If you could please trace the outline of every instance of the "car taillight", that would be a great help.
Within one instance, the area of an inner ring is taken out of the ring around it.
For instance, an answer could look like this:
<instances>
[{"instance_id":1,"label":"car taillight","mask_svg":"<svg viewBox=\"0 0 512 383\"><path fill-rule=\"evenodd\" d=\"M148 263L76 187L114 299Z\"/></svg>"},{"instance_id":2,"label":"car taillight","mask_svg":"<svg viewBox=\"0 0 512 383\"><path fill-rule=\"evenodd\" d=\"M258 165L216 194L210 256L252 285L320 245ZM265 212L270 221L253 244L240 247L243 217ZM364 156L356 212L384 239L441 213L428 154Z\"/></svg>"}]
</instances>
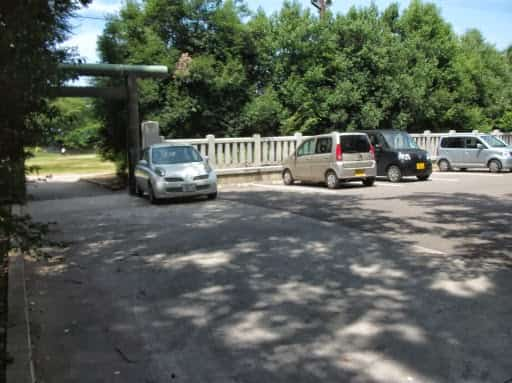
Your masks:
<instances>
[{"instance_id":1,"label":"car taillight","mask_svg":"<svg viewBox=\"0 0 512 383\"><path fill-rule=\"evenodd\" d=\"M337 144L336 149L336 160L338 161L342 161L343 156L341 144Z\"/></svg>"},{"instance_id":2,"label":"car taillight","mask_svg":"<svg viewBox=\"0 0 512 383\"><path fill-rule=\"evenodd\" d=\"M372 161L373 160L375 159L375 148L371 143L370 145L370 150L369 150Z\"/></svg>"}]
</instances>

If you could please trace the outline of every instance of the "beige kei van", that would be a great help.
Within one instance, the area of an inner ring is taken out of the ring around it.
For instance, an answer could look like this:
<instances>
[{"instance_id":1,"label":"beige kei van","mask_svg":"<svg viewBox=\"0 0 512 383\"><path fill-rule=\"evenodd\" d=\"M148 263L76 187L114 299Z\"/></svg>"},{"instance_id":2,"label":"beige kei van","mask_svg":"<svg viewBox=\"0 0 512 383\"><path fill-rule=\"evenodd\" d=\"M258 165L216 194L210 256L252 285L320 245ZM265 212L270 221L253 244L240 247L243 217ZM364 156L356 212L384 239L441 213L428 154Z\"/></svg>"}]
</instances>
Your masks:
<instances>
[{"instance_id":1,"label":"beige kei van","mask_svg":"<svg viewBox=\"0 0 512 383\"><path fill-rule=\"evenodd\" d=\"M372 186L376 176L376 166L374 149L365 133L343 133L333 132L333 133L309 137L305 138L292 155L284 162L282 175L283 181L286 185L291 185L297 180L305 182L325 182L328 188L337 188L341 182L352 181L361 181L366 186Z\"/></svg>"}]
</instances>

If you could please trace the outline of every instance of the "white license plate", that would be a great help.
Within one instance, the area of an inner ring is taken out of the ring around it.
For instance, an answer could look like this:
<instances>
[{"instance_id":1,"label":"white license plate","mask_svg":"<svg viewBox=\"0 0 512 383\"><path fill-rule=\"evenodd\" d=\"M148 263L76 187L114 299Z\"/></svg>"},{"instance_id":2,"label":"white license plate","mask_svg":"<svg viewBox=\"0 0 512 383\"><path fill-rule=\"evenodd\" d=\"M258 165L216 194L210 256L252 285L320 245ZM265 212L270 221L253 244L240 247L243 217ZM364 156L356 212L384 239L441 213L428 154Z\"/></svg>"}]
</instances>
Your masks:
<instances>
[{"instance_id":1,"label":"white license plate","mask_svg":"<svg viewBox=\"0 0 512 383\"><path fill-rule=\"evenodd\" d=\"M194 192L196 191L196 187L195 184L186 184L184 185L183 186L183 192Z\"/></svg>"}]
</instances>

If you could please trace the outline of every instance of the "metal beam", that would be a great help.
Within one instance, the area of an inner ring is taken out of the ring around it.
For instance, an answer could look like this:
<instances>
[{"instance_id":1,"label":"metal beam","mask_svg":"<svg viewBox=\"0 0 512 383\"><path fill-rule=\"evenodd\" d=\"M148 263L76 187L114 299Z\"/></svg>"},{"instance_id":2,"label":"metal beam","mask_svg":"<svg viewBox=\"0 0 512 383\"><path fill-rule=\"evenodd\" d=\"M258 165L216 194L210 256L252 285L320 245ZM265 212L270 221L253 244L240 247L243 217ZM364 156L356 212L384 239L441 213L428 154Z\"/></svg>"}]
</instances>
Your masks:
<instances>
[{"instance_id":1,"label":"metal beam","mask_svg":"<svg viewBox=\"0 0 512 383\"><path fill-rule=\"evenodd\" d=\"M160 78L164 78L169 75L167 66L158 65L136 65L114 64L59 64L59 70L69 72L78 76L98 76L121 77L125 77L129 75L134 75L140 78L147 77Z\"/></svg>"},{"instance_id":2,"label":"metal beam","mask_svg":"<svg viewBox=\"0 0 512 383\"><path fill-rule=\"evenodd\" d=\"M50 95L52 97L87 97L102 98L118 100L123 100L127 99L127 91L125 87L105 87L101 88L95 87L61 87L57 88L52 88Z\"/></svg>"}]
</instances>

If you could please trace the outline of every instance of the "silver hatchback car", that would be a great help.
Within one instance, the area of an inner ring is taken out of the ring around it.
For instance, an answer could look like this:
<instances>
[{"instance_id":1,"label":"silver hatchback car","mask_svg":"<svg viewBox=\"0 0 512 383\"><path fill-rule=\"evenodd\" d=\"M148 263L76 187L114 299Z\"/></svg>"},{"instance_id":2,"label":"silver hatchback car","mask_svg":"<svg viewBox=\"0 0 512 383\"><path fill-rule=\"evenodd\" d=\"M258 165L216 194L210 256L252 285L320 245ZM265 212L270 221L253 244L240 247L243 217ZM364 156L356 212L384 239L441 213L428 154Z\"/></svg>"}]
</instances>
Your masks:
<instances>
[{"instance_id":1,"label":"silver hatchback car","mask_svg":"<svg viewBox=\"0 0 512 383\"><path fill-rule=\"evenodd\" d=\"M365 133L340 133L335 132L328 134L315 136L305 139L296 150L283 164L283 182L288 186L296 180L308 182L325 182L328 188L337 188L341 182L350 181L361 181L366 186L373 186L376 175L376 166L374 149Z\"/></svg>"},{"instance_id":2,"label":"silver hatchback car","mask_svg":"<svg viewBox=\"0 0 512 383\"><path fill-rule=\"evenodd\" d=\"M166 143L152 145L144 150L142 159L135 168L136 186L136 192L140 196L147 192L151 203L157 203L159 199L205 195L210 199L215 199L217 195L217 177L215 172L197 150L192 145Z\"/></svg>"},{"instance_id":3,"label":"silver hatchback car","mask_svg":"<svg viewBox=\"0 0 512 383\"><path fill-rule=\"evenodd\" d=\"M470 133L468 134L452 134L441 137L437 153L437 161L440 171L447 171L456 168L463 170L470 168L488 168L492 172L499 172L503 169L512 169L512 147L508 146L506 143L494 136L487 134Z\"/></svg>"}]
</instances>

